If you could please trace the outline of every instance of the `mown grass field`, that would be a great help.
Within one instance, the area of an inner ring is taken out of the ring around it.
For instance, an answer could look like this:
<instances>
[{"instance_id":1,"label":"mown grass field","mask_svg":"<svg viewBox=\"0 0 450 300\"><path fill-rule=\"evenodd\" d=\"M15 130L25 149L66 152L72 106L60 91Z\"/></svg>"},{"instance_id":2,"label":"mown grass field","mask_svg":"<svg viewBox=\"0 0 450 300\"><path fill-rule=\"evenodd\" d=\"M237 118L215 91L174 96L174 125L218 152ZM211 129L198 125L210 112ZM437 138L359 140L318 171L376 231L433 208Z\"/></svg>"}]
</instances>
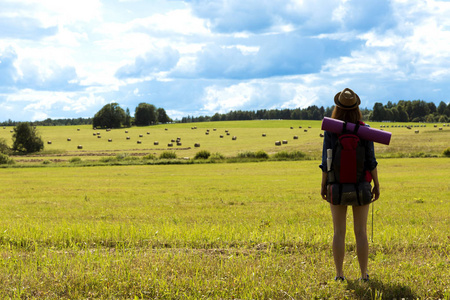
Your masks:
<instances>
[{"instance_id":1,"label":"mown grass field","mask_svg":"<svg viewBox=\"0 0 450 300\"><path fill-rule=\"evenodd\" d=\"M258 123L234 128L224 122L214 124L208 137L199 122L196 130L176 124L150 129L150 135L198 131L203 144L214 138L215 147L208 150L233 156L236 151L258 150L273 151L291 146L310 155L310 160L299 161L164 165L146 165L67 167L68 161L49 164L22 162L13 167L0 169L2 184L0 188L0 298L82 298L219 299L297 299L323 298L374 299L450 299L450 209L449 158L378 158L382 197L374 205L373 241L370 245L369 270L372 281L360 284L350 212L348 220L347 252L345 266L348 282L341 284L334 282L334 267L331 249L332 225L328 204L319 196L320 176L319 161L314 159L322 149L318 126L302 123L292 130L288 122L279 127L259 124L270 138L269 129L275 134L285 133L287 138L297 130L299 137L298 144L289 138L289 144L269 150L260 144L255 146L239 136L260 136ZM448 146L448 127L441 131L429 126L418 134L404 128L392 128L393 136L391 146L384 148L377 146L379 156L439 156ZM73 137L69 148L66 138L67 130L77 133L89 132L85 138L95 144L99 139L92 136L92 129L72 127L60 128L39 128L44 139L51 137L55 148L44 156L75 151L70 148L78 143ZM225 149L219 145L224 141L213 136L225 128L231 132L241 132L236 141L227 141ZM411 149L388 150L399 142L411 145ZM98 152L118 151L131 152L132 148L102 149ZM125 134L123 129L100 134ZM229 146L241 140L241 147ZM56 148L61 141L68 148ZM369 237L373 230L369 216ZM113 143L104 141L103 145L113 147ZM187 134L182 137L183 144L189 138ZM304 126L312 128L300 133Z\"/></svg>"},{"instance_id":2,"label":"mown grass field","mask_svg":"<svg viewBox=\"0 0 450 300\"><path fill-rule=\"evenodd\" d=\"M198 151L207 150L213 153L218 152L227 157L237 156L241 152L262 150L270 154L282 151L303 151L309 158L320 159L322 150L321 121L273 120L271 121L233 121L177 124L173 124L110 130L93 130L91 126L65 126L36 127L45 144L44 151L37 156L17 157L13 158L19 163L32 164L40 163L44 161L57 162L67 162L73 157L79 157L83 160L97 161L103 157L114 156L122 152L134 157L141 157L150 153L158 157L163 151L175 151L179 158L193 158ZM450 146L450 125L444 124L435 124L379 123L369 123L374 128L378 129L382 126L390 126L382 129L393 133L390 146L375 144L377 157L407 157L440 156L444 150ZM12 145L12 127L0 128L0 136ZM275 141L288 141L280 146L275 146ZM407 129L405 125L420 126L427 126ZM181 145L177 146L175 141L180 137ZM200 148L194 147L195 143L200 143ZM77 149L78 145L82 145L84 149ZM155 141L159 141L159 145L154 145ZM234 135L237 140L231 140ZM169 148L168 143L174 144ZM208 129L210 134L205 134Z\"/></svg>"}]
</instances>

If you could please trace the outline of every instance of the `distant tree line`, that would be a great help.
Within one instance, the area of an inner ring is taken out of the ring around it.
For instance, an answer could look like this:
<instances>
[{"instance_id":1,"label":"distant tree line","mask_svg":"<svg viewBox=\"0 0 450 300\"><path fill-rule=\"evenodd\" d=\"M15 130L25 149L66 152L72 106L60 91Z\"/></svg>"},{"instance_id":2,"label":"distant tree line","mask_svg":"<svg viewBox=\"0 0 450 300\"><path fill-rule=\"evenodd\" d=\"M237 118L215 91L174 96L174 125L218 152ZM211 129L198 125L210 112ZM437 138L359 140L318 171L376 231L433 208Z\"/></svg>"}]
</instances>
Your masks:
<instances>
[{"instance_id":1,"label":"distant tree line","mask_svg":"<svg viewBox=\"0 0 450 300\"><path fill-rule=\"evenodd\" d=\"M442 100L437 107L433 102L427 102L420 100L407 101L402 100L395 104L390 101L385 105L381 103L375 103L371 115L371 120L376 121L414 122L443 122L441 123L449 122L450 118L450 103L446 104Z\"/></svg>"},{"instance_id":2,"label":"distant tree line","mask_svg":"<svg viewBox=\"0 0 450 300\"><path fill-rule=\"evenodd\" d=\"M130 127L134 125L139 126L145 126L162 123L169 123L173 121L167 114L164 108L156 108L154 105L146 103L140 103L135 109L135 116L131 117L129 109L123 110L118 103L111 103L104 106L95 114L93 118L80 118L54 119L48 118L42 121L34 121L30 124L34 126L57 126L80 125L91 125L97 128L109 128ZM1 126L16 126L24 122L17 121L13 121L10 119L0 123Z\"/></svg>"},{"instance_id":3,"label":"distant tree line","mask_svg":"<svg viewBox=\"0 0 450 300\"><path fill-rule=\"evenodd\" d=\"M253 111L240 111L242 110L233 111L223 114L217 113L212 116L204 116L194 117L190 116L182 118L181 122L184 123L194 122L215 121L247 120L279 119L290 120L321 120L325 117L330 117L335 106L324 108L323 106L319 107L314 105L306 108L284 109L271 109L269 110L265 109ZM361 110L366 120L371 111L365 108Z\"/></svg>"},{"instance_id":4,"label":"distant tree line","mask_svg":"<svg viewBox=\"0 0 450 300\"><path fill-rule=\"evenodd\" d=\"M361 108L363 120L376 121L411 122L440 122L444 123L450 121L450 105L441 101L437 107L433 102L427 102L420 100L402 100L395 104L390 101L385 105L381 103L375 103L373 109ZM324 108L323 106L319 107L314 105L306 108L284 109L278 109L250 111L232 111L223 114L217 113L212 116L201 116L195 117L191 116L183 117L181 121L183 123L195 122L216 121L247 120L270 119L301 120L320 120L324 117L331 117L334 106Z\"/></svg>"},{"instance_id":5,"label":"distant tree line","mask_svg":"<svg viewBox=\"0 0 450 300\"><path fill-rule=\"evenodd\" d=\"M59 126L80 125L91 125L93 119L91 118L74 118L58 119L54 119L48 118L42 121L32 121L33 125L38 126ZM18 121L13 121L10 119L8 120L0 123L1 126L16 126L20 123L23 123Z\"/></svg>"}]
</instances>

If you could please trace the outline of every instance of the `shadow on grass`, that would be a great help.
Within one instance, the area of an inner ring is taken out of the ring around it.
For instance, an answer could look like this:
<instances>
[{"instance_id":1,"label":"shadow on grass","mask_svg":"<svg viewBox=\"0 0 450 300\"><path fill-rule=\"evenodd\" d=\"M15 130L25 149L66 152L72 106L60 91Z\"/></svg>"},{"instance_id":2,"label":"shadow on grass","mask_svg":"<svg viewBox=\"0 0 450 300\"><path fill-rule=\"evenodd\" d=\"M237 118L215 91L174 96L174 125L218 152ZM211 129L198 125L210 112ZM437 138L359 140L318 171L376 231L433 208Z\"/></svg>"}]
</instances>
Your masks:
<instances>
[{"instance_id":1,"label":"shadow on grass","mask_svg":"<svg viewBox=\"0 0 450 300\"><path fill-rule=\"evenodd\" d=\"M397 284L384 283L378 280L371 279L369 282L362 282L358 280L348 282L347 288L353 291L358 299L416 299L419 297L413 293L410 287Z\"/></svg>"}]
</instances>

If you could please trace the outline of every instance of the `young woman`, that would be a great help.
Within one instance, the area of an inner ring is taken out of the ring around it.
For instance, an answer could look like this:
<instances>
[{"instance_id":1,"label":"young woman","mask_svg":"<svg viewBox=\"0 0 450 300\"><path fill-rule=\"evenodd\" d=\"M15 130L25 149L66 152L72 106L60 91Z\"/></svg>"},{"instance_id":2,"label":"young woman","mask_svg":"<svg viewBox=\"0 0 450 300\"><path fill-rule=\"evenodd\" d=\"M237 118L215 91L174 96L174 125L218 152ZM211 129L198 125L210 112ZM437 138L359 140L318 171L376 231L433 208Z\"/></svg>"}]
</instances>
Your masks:
<instances>
[{"instance_id":1,"label":"young woman","mask_svg":"<svg viewBox=\"0 0 450 300\"><path fill-rule=\"evenodd\" d=\"M345 239L346 229L347 205L334 205L330 203L331 211L333 220L334 234L332 247L336 271L336 275L335 280L345 280L343 268L343 264L345 253ZM367 221L369 209L369 204L360 206L356 205L352 206L354 223L354 231L356 239L357 253L361 274L361 279L366 281L370 278L367 273L368 261L368 256ZM334 99L336 105L332 114L332 118L350 122L356 124L362 120L362 115L359 108L360 100L359 96L350 89L346 88L341 92L337 93ZM377 162L375 158L373 142L367 141L363 141L365 144L365 162L364 169L370 172L373 180L372 201L379 199L380 191L377 170ZM327 153L327 149L333 148L338 139L338 135L334 133L325 132L323 146L322 164L320 166L322 171L321 197L327 201L327 164L326 159Z\"/></svg>"}]
</instances>

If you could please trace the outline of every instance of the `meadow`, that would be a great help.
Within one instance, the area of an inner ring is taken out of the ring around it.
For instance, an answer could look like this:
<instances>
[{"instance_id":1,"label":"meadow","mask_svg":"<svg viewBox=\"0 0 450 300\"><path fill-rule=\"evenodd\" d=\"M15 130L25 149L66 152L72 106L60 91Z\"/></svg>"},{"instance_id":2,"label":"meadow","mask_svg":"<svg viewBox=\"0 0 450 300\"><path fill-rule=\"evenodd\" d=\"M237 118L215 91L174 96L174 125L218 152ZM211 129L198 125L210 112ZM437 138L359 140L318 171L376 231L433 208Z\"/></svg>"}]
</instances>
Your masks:
<instances>
[{"instance_id":1,"label":"meadow","mask_svg":"<svg viewBox=\"0 0 450 300\"><path fill-rule=\"evenodd\" d=\"M360 283L351 216L349 211L345 268L348 282L334 283L334 267L331 248L332 224L329 206L319 195L321 138L319 122L258 121L246 122L181 124L129 129L129 135L146 140L181 137L185 149L175 150L179 157L192 156L202 148L232 156L239 152L263 150L271 154L285 149L307 152L308 159L300 161L277 161L165 165L79 166L68 161L71 156L87 160L123 153L159 153L153 144L114 143L126 134L123 130L101 131L102 138L93 137L92 128L58 127L39 128L45 141L52 139L53 149L46 148L42 157L15 157L16 165L1 169L0 234L0 297L64 299L90 298L207 299L308 299L312 298L383 299L450 299L450 183L450 160L441 154L448 146L450 128L438 129L429 124L417 134L405 128L392 127L393 138L390 146L376 145L382 196L372 207L373 223L369 217L370 252L369 261L370 283ZM238 137L234 142L230 136L218 137L225 130ZM287 145L275 146L274 141L290 138ZM85 157L73 146L84 143ZM117 134L112 143L105 140L107 134ZM202 143L199 150L191 146L196 142ZM292 134L298 134L299 140L293 140ZM72 142L65 140L70 133Z\"/></svg>"},{"instance_id":2,"label":"meadow","mask_svg":"<svg viewBox=\"0 0 450 300\"><path fill-rule=\"evenodd\" d=\"M119 154L137 158L150 154L158 157L162 152L169 151L175 152L178 158L193 158L198 151L206 150L212 153L219 153L225 157L234 157L243 152L261 150L271 155L281 151L301 151L312 159L320 159L322 150L321 121L276 120L262 121L233 121L194 123L184 123L106 130L94 129L90 126L44 126L36 127L44 142L44 150L37 155L15 156L14 160L20 164L68 163L74 156L84 161L98 161L103 158L112 157ZM392 137L390 145L374 144L378 158L441 156L443 151L449 147L450 133L450 124L379 123L372 122L371 127L392 132ZM12 146L12 127L0 128L0 136ZM280 146L275 146L276 141L287 141ZM175 142L179 137L180 145ZM194 147L197 142L201 147ZM78 150L79 145L84 148ZM405 126L411 126L410 130ZM154 145L155 141L159 144Z\"/></svg>"}]
</instances>

